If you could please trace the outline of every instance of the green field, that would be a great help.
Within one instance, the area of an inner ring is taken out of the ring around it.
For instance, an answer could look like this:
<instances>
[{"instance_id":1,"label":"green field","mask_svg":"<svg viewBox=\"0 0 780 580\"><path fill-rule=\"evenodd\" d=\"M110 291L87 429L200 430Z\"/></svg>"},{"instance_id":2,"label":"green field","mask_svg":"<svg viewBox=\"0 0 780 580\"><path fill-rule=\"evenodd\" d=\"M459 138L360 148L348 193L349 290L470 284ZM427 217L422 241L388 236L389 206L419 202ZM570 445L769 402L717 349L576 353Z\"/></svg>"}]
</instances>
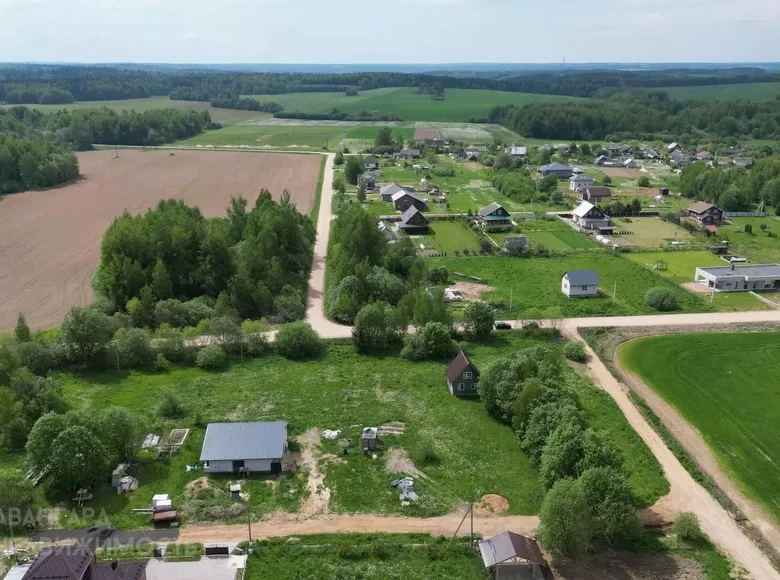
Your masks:
<instances>
[{"instance_id":1,"label":"green field","mask_svg":"<svg viewBox=\"0 0 780 580\"><path fill-rule=\"evenodd\" d=\"M723 468L740 486L748 496L759 501L780 522L780 420L780 392L776 387L780 379L780 333L736 333L732 334L691 334L654 337L629 342L619 350L620 360L625 367L635 372L679 411L701 434L718 458Z\"/></svg>"},{"instance_id":2,"label":"green field","mask_svg":"<svg viewBox=\"0 0 780 580\"><path fill-rule=\"evenodd\" d=\"M752 83L717 85L692 86L684 87L658 87L659 89L667 91L671 99L681 100L734 100L739 99L757 101L772 101L780 94L780 82L771 83Z\"/></svg>"},{"instance_id":3,"label":"green field","mask_svg":"<svg viewBox=\"0 0 780 580\"><path fill-rule=\"evenodd\" d=\"M446 89L444 101L433 101L428 94L417 94L417 88L383 88L360 92L357 96L348 97L343 93L293 93L277 95L258 95L253 97L263 102L270 101L279 103L289 112L328 113L334 108L347 113L359 113L365 111L376 114L399 116L408 121L437 121L466 122L473 117L486 117L493 106L510 104L521 105L539 102L569 100L573 98L558 96L471 89Z\"/></svg>"},{"instance_id":4,"label":"green field","mask_svg":"<svg viewBox=\"0 0 780 580\"><path fill-rule=\"evenodd\" d=\"M209 112L213 121L223 123L227 125L260 118L268 118L271 114L255 111L249 111L215 108L206 102L170 100L166 95L157 97L108 101L89 101L55 105L25 105L46 112L50 112L65 109L69 110L83 108L93 108L106 107L110 109L119 111L124 110L146 111L151 109L170 108L178 109L205 110Z\"/></svg>"},{"instance_id":5,"label":"green field","mask_svg":"<svg viewBox=\"0 0 780 580\"><path fill-rule=\"evenodd\" d=\"M501 257L431 258L436 265L448 267L453 280L461 279L452 272L458 272L483 278L486 284L497 289L482 296L487 299L495 299L500 302L498 316L502 318L533 318L644 314L655 312L644 304L645 293L653 287L665 287L674 293L682 312L708 311L715 309L700 298L687 292L672 282L637 264L620 256L604 253L586 253L557 258L514 259ZM598 273L602 295L596 298L582 299L568 299L561 291L561 278L566 270L593 269ZM617 299L613 302L612 293L617 282ZM510 295L512 300L512 306L510 311Z\"/></svg>"},{"instance_id":6,"label":"green field","mask_svg":"<svg viewBox=\"0 0 780 580\"><path fill-rule=\"evenodd\" d=\"M635 217L631 218L613 218L614 231L629 232L624 235L619 236L636 246L647 247L669 247L672 242L681 242L686 243L692 241L692 235L681 227L656 217L650 217L640 218Z\"/></svg>"},{"instance_id":7,"label":"green field","mask_svg":"<svg viewBox=\"0 0 780 580\"><path fill-rule=\"evenodd\" d=\"M385 534L344 534L340 535L316 535L293 538L278 538L263 540L256 545L256 554L248 558L246 580L262 580L270 578L277 580L329 580L333 579L420 580L434 578L445 578L455 580L473 580L483 576L484 568L478 551L470 547L468 538L459 538L450 544L448 538L434 538L421 534L397 535Z\"/></svg>"},{"instance_id":8,"label":"green field","mask_svg":"<svg viewBox=\"0 0 780 580\"><path fill-rule=\"evenodd\" d=\"M456 249L461 251L465 248L474 252L478 252L480 248L480 236L469 227L467 221L435 221L431 223L430 233L424 236L423 240L426 246L431 246L441 253L454 254Z\"/></svg>"},{"instance_id":9,"label":"green field","mask_svg":"<svg viewBox=\"0 0 780 580\"><path fill-rule=\"evenodd\" d=\"M725 226L718 228L718 234L729 240L733 250L741 254L745 254L753 263L774 263L780 261L780 238L768 237L770 233L780 235L780 218L771 216L760 218L732 218L734 226ZM749 234L744 231L744 227L749 224L753 227L753 233ZM760 230L762 224L767 226L765 230Z\"/></svg>"}]
</instances>

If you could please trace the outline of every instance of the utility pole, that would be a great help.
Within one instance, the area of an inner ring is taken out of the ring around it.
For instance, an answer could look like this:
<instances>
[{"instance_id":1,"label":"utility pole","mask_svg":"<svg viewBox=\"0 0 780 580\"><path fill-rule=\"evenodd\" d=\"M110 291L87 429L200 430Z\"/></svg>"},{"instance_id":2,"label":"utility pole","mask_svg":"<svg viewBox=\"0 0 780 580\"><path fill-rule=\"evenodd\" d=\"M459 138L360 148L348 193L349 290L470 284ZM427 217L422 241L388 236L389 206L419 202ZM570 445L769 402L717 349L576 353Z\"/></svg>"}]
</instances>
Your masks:
<instances>
[{"instance_id":1,"label":"utility pole","mask_svg":"<svg viewBox=\"0 0 780 580\"><path fill-rule=\"evenodd\" d=\"M615 302L616 298L616 290L617 282L615 281L613 289L613 302Z\"/></svg>"}]
</instances>

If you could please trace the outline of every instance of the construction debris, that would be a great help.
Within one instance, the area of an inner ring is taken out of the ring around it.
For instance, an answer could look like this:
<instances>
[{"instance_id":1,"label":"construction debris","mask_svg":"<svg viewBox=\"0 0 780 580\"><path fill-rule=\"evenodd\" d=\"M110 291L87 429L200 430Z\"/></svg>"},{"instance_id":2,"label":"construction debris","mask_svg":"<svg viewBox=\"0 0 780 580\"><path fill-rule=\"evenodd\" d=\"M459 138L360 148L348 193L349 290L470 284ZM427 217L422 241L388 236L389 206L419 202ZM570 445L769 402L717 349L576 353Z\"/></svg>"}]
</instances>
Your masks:
<instances>
[{"instance_id":1,"label":"construction debris","mask_svg":"<svg viewBox=\"0 0 780 580\"><path fill-rule=\"evenodd\" d=\"M333 430L325 429L327 430L323 430L323 437L328 440L334 440L338 438L340 436L341 432L340 430Z\"/></svg>"},{"instance_id":2,"label":"construction debris","mask_svg":"<svg viewBox=\"0 0 780 580\"><path fill-rule=\"evenodd\" d=\"M130 476L125 476L120 479L119 484L117 488L118 493L126 493L132 491L134 491L138 488L139 484L138 480L134 477Z\"/></svg>"},{"instance_id":3,"label":"construction debris","mask_svg":"<svg viewBox=\"0 0 780 580\"><path fill-rule=\"evenodd\" d=\"M414 490L414 479L411 477L405 477L405 478L394 480L391 485L401 490L399 498L403 505L407 505L411 502L417 502L419 499L419 495Z\"/></svg>"},{"instance_id":4,"label":"construction debris","mask_svg":"<svg viewBox=\"0 0 780 580\"><path fill-rule=\"evenodd\" d=\"M150 449L154 448L158 446L161 438L160 435L152 434L148 434L145 438L141 446L142 449Z\"/></svg>"}]
</instances>

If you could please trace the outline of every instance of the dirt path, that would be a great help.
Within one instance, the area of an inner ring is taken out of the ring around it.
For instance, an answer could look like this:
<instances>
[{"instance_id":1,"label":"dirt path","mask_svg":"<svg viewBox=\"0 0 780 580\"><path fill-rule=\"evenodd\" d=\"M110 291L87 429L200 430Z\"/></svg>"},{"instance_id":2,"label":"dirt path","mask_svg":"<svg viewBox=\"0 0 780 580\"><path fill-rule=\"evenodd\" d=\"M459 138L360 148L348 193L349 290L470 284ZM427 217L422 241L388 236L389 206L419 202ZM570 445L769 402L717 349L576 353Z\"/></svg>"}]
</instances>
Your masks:
<instances>
[{"instance_id":1,"label":"dirt path","mask_svg":"<svg viewBox=\"0 0 780 580\"><path fill-rule=\"evenodd\" d=\"M737 486L721 469L717 459L698 431L692 426L668 403L651 388L638 376L622 367L616 352L613 358L613 363L634 392L639 394L677 440L694 458L700 469L705 472L746 517L752 524L758 528L772 546L780 547L780 529L758 503L748 499Z\"/></svg>"},{"instance_id":2,"label":"dirt path","mask_svg":"<svg viewBox=\"0 0 780 580\"><path fill-rule=\"evenodd\" d=\"M312 428L298 438L301 448L302 466L309 471L307 485L308 496L300 507L297 516L297 520L306 520L321 515L330 514L329 504L331 492L324 482L324 475L320 469L317 455L320 442L320 429Z\"/></svg>"},{"instance_id":3,"label":"dirt path","mask_svg":"<svg viewBox=\"0 0 780 580\"><path fill-rule=\"evenodd\" d=\"M306 321L324 338L341 338L351 336L351 328L338 325L327 319L324 310L325 273L331 222L333 218L332 207L334 192L332 186L335 154L328 154L325 167L318 218L316 229L317 233L307 299Z\"/></svg>"},{"instance_id":4,"label":"dirt path","mask_svg":"<svg viewBox=\"0 0 780 580\"><path fill-rule=\"evenodd\" d=\"M644 418L628 396L626 387L621 386L591 348L585 345L589 356L588 373L602 389L610 395L619 407L632 427L646 443L658 460L670 484L670 493L649 511L669 511L669 515L683 511L694 511L698 516L703 530L718 547L728 554L756 580L780 580L780 575L772 566L768 559L743 532L725 509L701 486L694 480ZM567 326L565 330L570 338L578 338L577 333ZM686 324L677 320L675 324Z\"/></svg>"}]
</instances>

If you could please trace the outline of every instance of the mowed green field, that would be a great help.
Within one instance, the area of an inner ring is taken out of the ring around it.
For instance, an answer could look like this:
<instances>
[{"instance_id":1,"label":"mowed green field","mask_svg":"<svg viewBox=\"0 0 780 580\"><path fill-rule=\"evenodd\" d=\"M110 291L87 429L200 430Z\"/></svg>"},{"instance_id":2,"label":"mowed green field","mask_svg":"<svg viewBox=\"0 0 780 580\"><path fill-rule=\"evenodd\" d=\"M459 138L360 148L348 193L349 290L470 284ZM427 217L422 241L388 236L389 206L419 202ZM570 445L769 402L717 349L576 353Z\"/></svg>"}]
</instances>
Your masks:
<instances>
[{"instance_id":1,"label":"mowed green field","mask_svg":"<svg viewBox=\"0 0 780 580\"><path fill-rule=\"evenodd\" d=\"M670 97L677 100L732 100L739 99L757 101L767 101L774 100L780 93L780 83L776 82L769 83L751 83L720 85L711 85L680 87L659 87L659 89L667 91Z\"/></svg>"},{"instance_id":2,"label":"mowed green field","mask_svg":"<svg viewBox=\"0 0 780 580\"><path fill-rule=\"evenodd\" d=\"M515 104L521 106L529 103L570 100L574 97L557 96L472 89L446 89L444 101L433 101L429 95L418 94L416 88L406 88L386 88L363 91L353 97L348 97L343 93L294 93L278 95L248 95L263 102L272 101L281 104L287 112L328 113L334 108L347 113L358 113L365 111L377 114L399 116L408 121L437 121L466 122L473 117L486 118L491 108L497 105Z\"/></svg>"},{"instance_id":3,"label":"mowed green field","mask_svg":"<svg viewBox=\"0 0 780 580\"><path fill-rule=\"evenodd\" d=\"M64 109L69 110L85 108L95 108L106 107L113 110L133 110L141 112L147 110L169 108L185 110L204 110L209 112L213 121L228 125L259 118L269 118L271 114L255 111L248 111L214 108L207 102L185 101L171 100L166 96L157 96L157 97L108 101L88 101L56 105L24 105L45 112L51 112Z\"/></svg>"},{"instance_id":4,"label":"mowed green field","mask_svg":"<svg viewBox=\"0 0 780 580\"><path fill-rule=\"evenodd\" d=\"M498 317L515 319L644 314L655 313L644 302L646 292L651 288L666 287L676 296L681 312L697 312L715 310L699 297L687 292L674 283L618 255L597 252L552 258L516 259L486 256L431 258L432 264L448 267L452 281L462 279L453 272L484 278L486 284L496 290L483 294L483 298L499 300ZM591 269L597 272L602 293L599 297L584 299L569 299L561 291L561 279L565 271ZM617 287L616 301L611 298L616 283Z\"/></svg>"},{"instance_id":5,"label":"mowed green field","mask_svg":"<svg viewBox=\"0 0 780 580\"><path fill-rule=\"evenodd\" d=\"M780 390L776 387L780 381L780 333L700 334L673 335L648 338L629 342L619 350L620 360L625 367L636 373L652 388L667 400L699 431L718 458L723 468L740 486L748 496L759 501L780 522Z\"/></svg>"}]
</instances>

